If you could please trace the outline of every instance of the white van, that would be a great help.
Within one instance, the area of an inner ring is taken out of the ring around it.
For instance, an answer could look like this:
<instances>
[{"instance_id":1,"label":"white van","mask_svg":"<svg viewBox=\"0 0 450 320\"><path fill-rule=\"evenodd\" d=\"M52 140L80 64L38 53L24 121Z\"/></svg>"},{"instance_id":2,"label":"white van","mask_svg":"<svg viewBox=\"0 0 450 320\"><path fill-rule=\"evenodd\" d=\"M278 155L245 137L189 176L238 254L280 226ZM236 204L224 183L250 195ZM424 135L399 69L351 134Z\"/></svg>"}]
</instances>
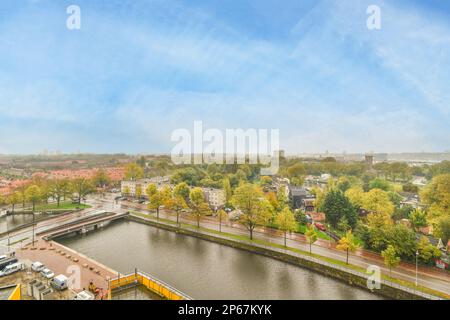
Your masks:
<instances>
[{"instance_id":1,"label":"white van","mask_svg":"<svg viewBox=\"0 0 450 320\"><path fill-rule=\"evenodd\" d=\"M37 261L33 263L32 262L31 269L34 271L38 272L42 271L45 267L44 264L38 261Z\"/></svg>"},{"instance_id":2,"label":"white van","mask_svg":"<svg viewBox=\"0 0 450 320\"><path fill-rule=\"evenodd\" d=\"M50 283L52 287L56 289L57 290L61 291L67 288L68 286L68 278L64 275L60 274L52 279Z\"/></svg>"},{"instance_id":3,"label":"white van","mask_svg":"<svg viewBox=\"0 0 450 320\"><path fill-rule=\"evenodd\" d=\"M75 300L95 300L95 295L90 292L85 290L80 292L72 299Z\"/></svg>"},{"instance_id":4,"label":"white van","mask_svg":"<svg viewBox=\"0 0 450 320\"><path fill-rule=\"evenodd\" d=\"M0 277L9 275L18 271L20 271L24 269L24 264L19 262L20 263L17 263L11 264L7 266L1 271L0 272Z\"/></svg>"}]
</instances>

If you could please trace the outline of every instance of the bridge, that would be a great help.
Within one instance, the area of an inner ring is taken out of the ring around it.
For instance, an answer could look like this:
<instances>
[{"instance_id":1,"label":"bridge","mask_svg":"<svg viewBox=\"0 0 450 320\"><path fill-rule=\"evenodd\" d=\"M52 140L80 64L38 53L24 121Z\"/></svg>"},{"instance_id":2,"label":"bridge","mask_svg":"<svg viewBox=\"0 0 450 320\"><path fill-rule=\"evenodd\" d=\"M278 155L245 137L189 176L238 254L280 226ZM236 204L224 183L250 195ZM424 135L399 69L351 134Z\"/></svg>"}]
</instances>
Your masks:
<instances>
[{"instance_id":1,"label":"bridge","mask_svg":"<svg viewBox=\"0 0 450 320\"><path fill-rule=\"evenodd\" d=\"M73 233L86 233L93 230L103 227L115 220L122 219L127 216L130 212L113 212L99 211L98 213L85 217L41 231L36 235L41 237L45 240L51 240L57 237Z\"/></svg>"}]
</instances>

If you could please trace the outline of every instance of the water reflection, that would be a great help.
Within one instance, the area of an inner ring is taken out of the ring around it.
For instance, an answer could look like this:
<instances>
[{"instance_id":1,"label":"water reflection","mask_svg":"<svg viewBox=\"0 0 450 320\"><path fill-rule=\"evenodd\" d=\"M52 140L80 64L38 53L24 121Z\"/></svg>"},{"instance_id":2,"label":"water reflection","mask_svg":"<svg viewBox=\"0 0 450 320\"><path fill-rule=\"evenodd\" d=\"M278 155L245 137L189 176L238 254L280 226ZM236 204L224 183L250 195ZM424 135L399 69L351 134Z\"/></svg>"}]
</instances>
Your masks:
<instances>
[{"instance_id":1,"label":"water reflection","mask_svg":"<svg viewBox=\"0 0 450 320\"><path fill-rule=\"evenodd\" d=\"M113 223L102 230L91 232L84 236L76 236L60 239L61 243L94 258L120 272L125 273L132 272L135 267L149 273L179 289L196 299L380 299L376 295L308 270L259 255L195 238L182 235L130 221L124 221Z\"/></svg>"}]
</instances>

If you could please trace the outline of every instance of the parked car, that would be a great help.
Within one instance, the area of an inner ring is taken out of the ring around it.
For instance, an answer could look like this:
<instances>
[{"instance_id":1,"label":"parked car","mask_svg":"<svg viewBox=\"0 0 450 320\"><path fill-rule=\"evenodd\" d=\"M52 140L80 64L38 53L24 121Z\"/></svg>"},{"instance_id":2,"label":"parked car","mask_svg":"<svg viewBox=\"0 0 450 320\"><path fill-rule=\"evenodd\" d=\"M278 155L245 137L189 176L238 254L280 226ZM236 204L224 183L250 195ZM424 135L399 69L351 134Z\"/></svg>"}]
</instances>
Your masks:
<instances>
[{"instance_id":1,"label":"parked car","mask_svg":"<svg viewBox=\"0 0 450 320\"><path fill-rule=\"evenodd\" d=\"M50 285L57 290L61 291L67 289L68 285L68 279L65 275L59 274L61 275L56 276L51 280Z\"/></svg>"},{"instance_id":2,"label":"parked car","mask_svg":"<svg viewBox=\"0 0 450 320\"><path fill-rule=\"evenodd\" d=\"M24 269L24 264L20 262L17 262L6 266L1 272L0 270L0 277L9 275L16 272L20 271Z\"/></svg>"},{"instance_id":3,"label":"parked car","mask_svg":"<svg viewBox=\"0 0 450 320\"><path fill-rule=\"evenodd\" d=\"M52 279L55 275L54 276L54 272L47 268L43 268L40 272L42 276L43 276L48 279Z\"/></svg>"},{"instance_id":4,"label":"parked car","mask_svg":"<svg viewBox=\"0 0 450 320\"><path fill-rule=\"evenodd\" d=\"M17 263L18 261L18 259L16 258L9 258L5 259L1 261L0 262L0 270L2 270L7 266L11 264Z\"/></svg>"},{"instance_id":5,"label":"parked car","mask_svg":"<svg viewBox=\"0 0 450 320\"><path fill-rule=\"evenodd\" d=\"M93 300L95 299L95 295L92 293L88 291L85 290L80 292L72 299L75 300Z\"/></svg>"},{"instance_id":6,"label":"parked car","mask_svg":"<svg viewBox=\"0 0 450 320\"><path fill-rule=\"evenodd\" d=\"M0 255L0 261L6 260L8 257L7 255Z\"/></svg>"},{"instance_id":7,"label":"parked car","mask_svg":"<svg viewBox=\"0 0 450 320\"><path fill-rule=\"evenodd\" d=\"M320 230L325 232L326 230L325 224L324 226L322 223L320 223L316 222L315 224L316 228Z\"/></svg>"},{"instance_id":8,"label":"parked car","mask_svg":"<svg viewBox=\"0 0 450 320\"><path fill-rule=\"evenodd\" d=\"M45 268L44 264L40 263L42 262L37 261L33 263L32 262L31 268L33 271L40 272Z\"/></svg>"}]
</instances>

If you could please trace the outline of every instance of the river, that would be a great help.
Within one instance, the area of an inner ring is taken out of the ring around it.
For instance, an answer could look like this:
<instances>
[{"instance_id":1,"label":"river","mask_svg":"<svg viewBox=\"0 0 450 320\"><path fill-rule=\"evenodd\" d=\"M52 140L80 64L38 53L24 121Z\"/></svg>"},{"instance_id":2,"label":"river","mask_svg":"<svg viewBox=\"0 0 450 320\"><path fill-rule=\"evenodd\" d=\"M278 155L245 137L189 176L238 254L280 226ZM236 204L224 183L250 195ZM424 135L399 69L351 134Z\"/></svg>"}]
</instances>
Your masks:
<instances>
[{"instance_id":1,"label":"river","mask_svg":"<svg viewBox=\"0 0 450 320\"><path fill-rule=\"evenodd\" d=\"M130 221L117 221L102 229L85 234L61 238L57 241L90 257L122 273L131 273L136 268L151 274L196 299L381 299L381 297L303 268L260 255L233 248Z\"/></svg>"}]
</instances>

